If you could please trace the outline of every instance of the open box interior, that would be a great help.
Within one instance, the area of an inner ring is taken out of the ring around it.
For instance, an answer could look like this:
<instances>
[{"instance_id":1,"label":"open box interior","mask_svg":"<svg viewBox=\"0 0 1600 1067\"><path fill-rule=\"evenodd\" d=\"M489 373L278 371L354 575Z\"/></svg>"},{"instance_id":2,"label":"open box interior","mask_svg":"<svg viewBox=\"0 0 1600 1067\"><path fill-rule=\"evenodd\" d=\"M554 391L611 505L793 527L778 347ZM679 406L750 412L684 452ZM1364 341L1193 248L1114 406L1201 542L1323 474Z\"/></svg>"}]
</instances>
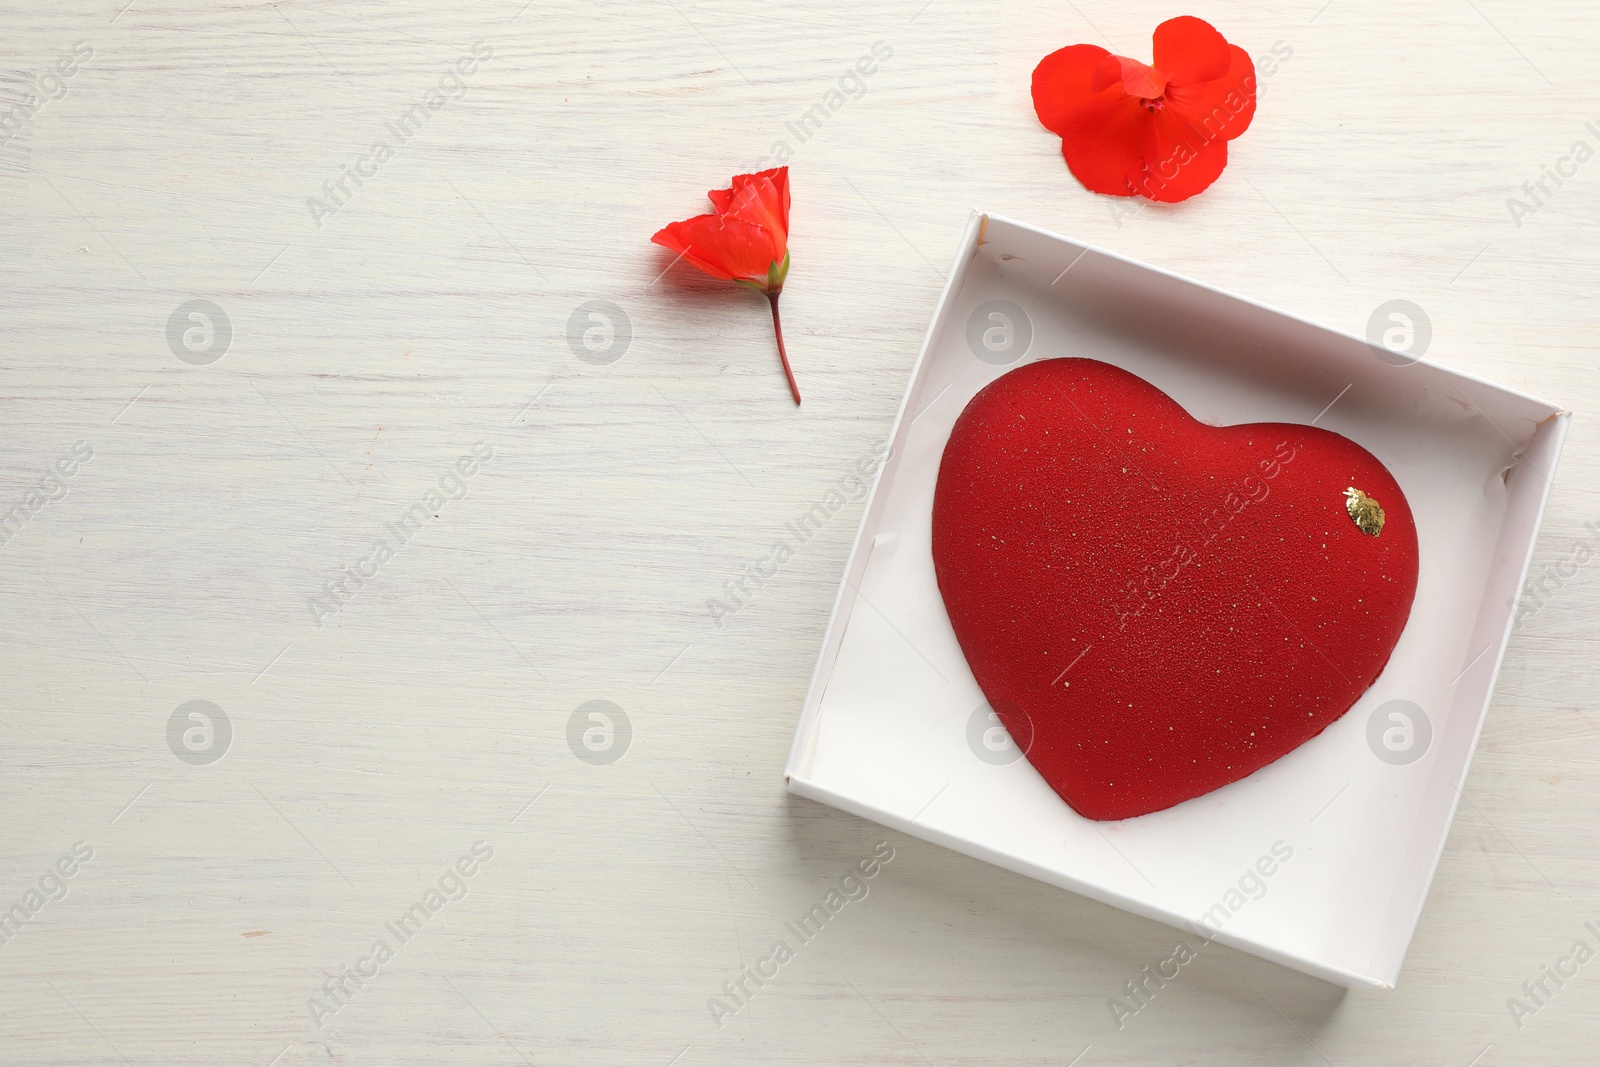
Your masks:
<instances>
[{"instance_id":1,"label":"open box interior","mask_svg":"<svg viewBox=\"0 0 1600 1067\"><path fill-rule=\"evenodd\" d=\"M1552 405L1421 360L1407 364L1363 341L1172 274L1005 219L974 215L915 368L838 594L786 770L791 790L1004 867L1191 931L1264 957L1340 984L1394 985L1442 850L1484 717L1565 431L1568 414ZM979 388L1024 362L1066 356L1091 357L1124 368L1164 390L1203 423L1312 422L1355 440L1379 458L1398 480L1415 514L1421 562L1415 604L1386 670L1347 714L1305 745L1239 782L1158 813L1118 822L1091 822L1071 811L1023 758L997 763L978 757L970 735L984 699L964 660L937 589L931 555L931 505L941 453L955 419ZM1032 330L1028 349L1003 366L977 358L967 328L978 305L998 298L1022 307ZM1431 734L1422 757L1404 765L1384 761L1368 745L1369 718L1392 699L1420 706Z\"/></svg>"}]
</instances>

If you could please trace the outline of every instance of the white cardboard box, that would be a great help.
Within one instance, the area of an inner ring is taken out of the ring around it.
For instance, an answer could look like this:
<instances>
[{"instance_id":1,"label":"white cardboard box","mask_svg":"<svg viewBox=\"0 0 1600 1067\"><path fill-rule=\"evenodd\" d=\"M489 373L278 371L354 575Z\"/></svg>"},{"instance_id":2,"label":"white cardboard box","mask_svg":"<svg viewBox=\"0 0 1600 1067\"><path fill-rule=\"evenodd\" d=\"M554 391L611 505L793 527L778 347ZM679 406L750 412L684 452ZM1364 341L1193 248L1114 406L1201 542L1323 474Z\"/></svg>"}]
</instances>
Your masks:
<instances>
[{"instance_id":1,"label":"white cardboard box","mask_svg":"<svg viewBox=\"0 0 1600 1067\"><path fill-rule=\"evenodd\" d=\"M1183 929L1191 947L1202 935L1340 985L1394 986L1439 860L1504 652L1570 414L1553 405L1128 259L1000 217L974 213L918 358L841 584L785 770L792 791L989 862ZM1398 479L1415 513L1421 568L1413 612L1386 670L1356 705L1321 735L1250 777L1162 812L1118 822L1086 821L1059 799L997 727L962 656L936 585L930 550L931 504L940 457L954 420L979 388L1026 360L1085 355L1122 367L1154 383L1204 423L1309 422L1342 433L1374 453Z\"/></svg>"}]
</instances>

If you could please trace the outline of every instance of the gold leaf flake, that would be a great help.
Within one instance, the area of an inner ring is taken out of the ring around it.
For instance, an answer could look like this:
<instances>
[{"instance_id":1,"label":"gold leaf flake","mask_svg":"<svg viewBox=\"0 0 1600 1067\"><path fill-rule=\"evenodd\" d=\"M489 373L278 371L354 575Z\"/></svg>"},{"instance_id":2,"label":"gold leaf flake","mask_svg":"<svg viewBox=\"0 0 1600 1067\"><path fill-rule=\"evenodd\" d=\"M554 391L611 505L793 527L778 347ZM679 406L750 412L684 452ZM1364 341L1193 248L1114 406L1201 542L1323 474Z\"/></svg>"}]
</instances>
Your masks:
<instances>
[{"instance_id":1,"label":"gold leaf flake","mask_svg":"<svg viewBox=\"0 0 1600 1067\"><path fill-rule=\"evenodd\" d=\"M1362 532L1374 537L1379 536L1384 525L1385 513L1377 501L1355 487L1348 487L1344 492L1346 510L1350 517Z\"/></svg>"}]
</instances>

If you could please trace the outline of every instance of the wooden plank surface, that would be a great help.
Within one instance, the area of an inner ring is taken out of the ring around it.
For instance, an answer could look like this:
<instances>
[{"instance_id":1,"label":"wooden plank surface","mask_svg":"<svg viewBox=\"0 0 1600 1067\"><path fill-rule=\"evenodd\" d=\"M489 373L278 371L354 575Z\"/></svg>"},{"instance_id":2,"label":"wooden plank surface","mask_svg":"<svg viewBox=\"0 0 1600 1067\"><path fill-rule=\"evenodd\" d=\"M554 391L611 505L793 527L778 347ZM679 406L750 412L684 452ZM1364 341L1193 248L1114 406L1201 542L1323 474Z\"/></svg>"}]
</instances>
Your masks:
<instances>
[{"instance_id":1,"label":"wooden plank surface","mask_svg":"<svg viewBox=\"0 0 1600 1067\"><path fill-rule=\"evenodd\" d=\"M0 947L0 1064L324 1064L1591 1064L1600 1016L1600 962L1524 993L1581 940L1600 953L1596 688L1596 438L1600 163L1596 14L1580 0L1343 0L1189 5L1253 54L1284 53L1222 180L1195 202L1129 212L1077 187L1030 110L1028 74L1045 51L1082 40L1140 57L1165 9L1107 1L739 4L731 0L207 3L196 0L13 0L0 9L0 115L38 94L38 109L0 132L0 509L25 508L0 553L0 906L34 911ZM1360 333L1384 301L1409 298L1427 311L1431 357L1578 411L1534 566L1547 591L1514 636L1461 811L1397 992L1344 992L1221 947L1208 948L1119 1030L1107 1001L1172 950L1172 931L786 795L779 772L861 504L853 502L737 615L717 626L707 605L886 433L969 208L1005 213ZM647 238L783 143L792 158L794 267L782 303L804 407L788 403L760 297L696 277ZM818 936L803 943L786 932L883 841L893 855ZM603 365L576 358L592 300L626 316L626 348ZM762 986L742 976L783 939L794 952ZM742 980L745 1006L717 1019L707 1002ZM878 47L872 74L841 81Z\"/></svg>"}]
</instances>

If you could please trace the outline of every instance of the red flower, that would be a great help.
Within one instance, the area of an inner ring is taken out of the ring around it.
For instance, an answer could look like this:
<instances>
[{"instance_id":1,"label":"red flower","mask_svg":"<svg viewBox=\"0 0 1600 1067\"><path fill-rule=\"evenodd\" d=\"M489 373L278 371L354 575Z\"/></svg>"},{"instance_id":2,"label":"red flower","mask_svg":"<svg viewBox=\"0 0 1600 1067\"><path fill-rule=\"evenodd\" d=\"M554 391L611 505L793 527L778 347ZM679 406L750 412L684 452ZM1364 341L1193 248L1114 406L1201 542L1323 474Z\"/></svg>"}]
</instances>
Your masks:
<instances>
[{"instance_id":1,"label":"red flower","mask_svg":"<svg viewBox=\"0 0 1600 1067\"><path fill-rule=\"evenodd\" d=\"M1153 67L1091 45L1072 45L1048 55L1033 72L1032 96L1040 123L1062 138L1064 157L1073 175L1090 191L1117 196L1142 195L1161 202L1180 202L1204 190L1218 177L1227 163L1227 143L1248 129L1256 107L1256 76L1250 56L1198 17L1183 16L1160 24L1153 34Z\"/></svg>"},{"instance_id":2,"label":"red flower","mask_svg":"<svg viewBox=\"0 0 1600 1067\"><path fill-rule=\"evenodd\" d=\"M770 303L780 359L796 405L802 401L788 362L782 336L777 302L790 266L787 242L790 199L786 166L757 173L734 176L730 188L707 193L715 212L670 224L652 236L652 241L675 251L705 273L763 292Z\"/></svg>"}]
</instances>

